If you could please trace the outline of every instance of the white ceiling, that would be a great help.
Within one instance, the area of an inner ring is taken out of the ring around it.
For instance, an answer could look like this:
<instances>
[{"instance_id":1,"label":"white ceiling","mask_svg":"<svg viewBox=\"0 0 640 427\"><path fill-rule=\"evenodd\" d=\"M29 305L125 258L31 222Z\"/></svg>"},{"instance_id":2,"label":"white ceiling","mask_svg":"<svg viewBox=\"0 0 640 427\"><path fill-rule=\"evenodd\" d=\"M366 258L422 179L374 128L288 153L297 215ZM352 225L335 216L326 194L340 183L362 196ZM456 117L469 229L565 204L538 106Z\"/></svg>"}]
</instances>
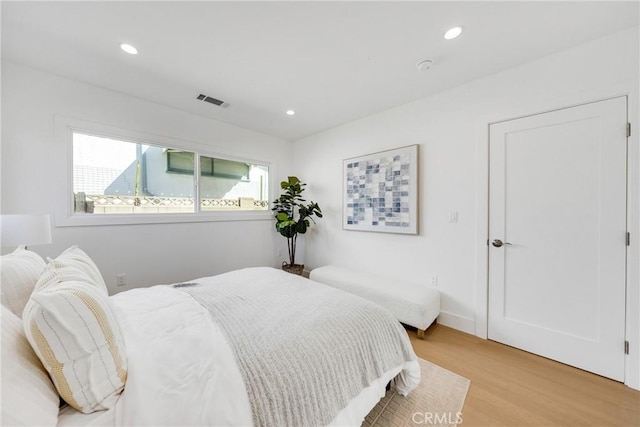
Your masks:
<instances>
[{"instance_id":1,"label":"white ceiling","mask_svg":"<svg viewBox=\"0 0 640 427\"><path fill-rule=\"evenodd\" d=\"M424 1L402 2L237 2L2 2L2 7L2 58L49 70L58 74L282 138L293 140L408 102L638 24L639 2L484 2ZM201 92L232 104L225 110L195 99ZM444 31L455 24L464 27L464 34L453 41L443 40ZM118 49L123 41L135 45L140 53L134 57ZM419 72L414 64L425 58L435 61L430 71ZM295 109L296 116L284 115L287 109Z\"/></svg>"}]
</instances>

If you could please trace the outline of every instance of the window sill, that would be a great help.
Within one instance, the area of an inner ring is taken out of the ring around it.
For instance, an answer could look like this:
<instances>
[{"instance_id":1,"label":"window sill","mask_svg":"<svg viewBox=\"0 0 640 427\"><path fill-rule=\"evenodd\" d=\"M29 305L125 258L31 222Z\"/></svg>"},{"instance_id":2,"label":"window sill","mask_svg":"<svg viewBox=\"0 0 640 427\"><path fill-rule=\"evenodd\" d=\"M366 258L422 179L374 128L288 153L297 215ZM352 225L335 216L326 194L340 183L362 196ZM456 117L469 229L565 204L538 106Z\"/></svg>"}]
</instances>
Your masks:
<instances>
[{"instance_id":1,"label":"window sill","mask_svg":"<svg viewBox=\"0 0 640 427\"><path fill-rule=\"evenodd\" d=\"M64 217L56 217L55 222L55 227L101 226L110 225L122 225L155 224L211 222L246 221L258 221L273 220L273 215L271 211L259 210L261 211L210 212L165 214L76 214Z\"/></svg>"}]
</instances>

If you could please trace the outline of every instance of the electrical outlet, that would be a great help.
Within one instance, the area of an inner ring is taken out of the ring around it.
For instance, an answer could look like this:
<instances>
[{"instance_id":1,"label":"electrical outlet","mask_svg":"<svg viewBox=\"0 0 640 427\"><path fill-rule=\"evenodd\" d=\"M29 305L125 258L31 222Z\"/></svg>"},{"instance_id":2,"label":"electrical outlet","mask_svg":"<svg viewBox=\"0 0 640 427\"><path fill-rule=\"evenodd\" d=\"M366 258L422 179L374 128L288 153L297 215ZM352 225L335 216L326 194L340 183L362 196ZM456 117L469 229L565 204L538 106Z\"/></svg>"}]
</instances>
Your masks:
<instances>
[{"instance_id":1,"label":"electrical outlet","mask_svg":"<svg viewBox=\"0 0 640 427\"><path fill-rule=\"evenodd\" d=\"M117 280L117 286L126 286L126 275L125 273L121 273L116 276Z\"/></svg>"},{"instance_id":2,"label":"electrical outlet","mask_svg":"<svg viewBox=\"0 0 640 427\"><path fill-rule=\"evenodd\" d=\"M438 276L436 275L432 275L431 282L431 286L436 287L438 287Z\"/></svg>"}]
</instances>

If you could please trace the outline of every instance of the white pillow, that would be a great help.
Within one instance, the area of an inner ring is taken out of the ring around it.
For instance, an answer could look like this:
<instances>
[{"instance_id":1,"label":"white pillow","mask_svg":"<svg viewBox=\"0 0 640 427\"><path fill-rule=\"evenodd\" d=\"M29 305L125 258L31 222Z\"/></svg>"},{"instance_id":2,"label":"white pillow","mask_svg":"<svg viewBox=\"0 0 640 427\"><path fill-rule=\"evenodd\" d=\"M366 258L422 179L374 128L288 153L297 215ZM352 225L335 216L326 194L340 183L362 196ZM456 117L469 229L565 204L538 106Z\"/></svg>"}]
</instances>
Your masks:
<instances>
[{"instance_id":1,"label":"white pillow","mask_svg":"<svg viewBox=\"0 0 640 427\"><path fill-rule=\"evenodd\" d=\"M5 426L12 425L53 426L57 424L59 401L59 397L53 384L38 358L32 349L24 335L22 321L6 307L1 306L2 335L1 368L2 399L0 424Z\"/></svg>"},{"instance_id":2,"label":"white pillow","mask_svg":"<svg viewBox=\"0 0 640 427\"><path fill-rule=\"evenodd\" d=\"M118 323L110 307L107 294L95 284L70 280L56 283L35 291L28 302L23 315L23 320L25 333L35 352L50 375L60 395L69 405L82 412L87 413L110 408L114 405L124 387L127 376L126 351Z\"/></svg>"},{"instance_id":3,"label":"white pillow","mask_svg":"<svg viewBox=\"0 0 640 427\"><path fill-rule=\"evenodd\" d=\"M77 246L74 245L67 249L53 260L49 258L49 269L61 270L67 267L72 267L84 273L90 280L94 284L98 286L108 294L108 291L104 280L97 266L87 254Z\"/></svg>"},{"instance_id":4,"label":"white pillow","mask_svg":"<svg viewBox=\"0 0 640 427\"><path fill-rule=\"evenodd\" d=\"M37 292L47 287L59 283L63 283L71 281L80 282L87 284L87 286L94 286L106 295L108 295L106 287L102 284L95 281L87 272L82 270L71 264L49 259L49 263L44 268L36 284L33 293Z\"/></svg>"},{"instance_id":5,"label":"white pillow","mask_svg":"<svg viewBox=\"0 0 640 427\"><path fill-rule=\"evenodd\" d=\"M0 295L1 303L17 316L20 317L25 306L36 284L41 273L45 266L45 262L39 255L34 252L26 250L25 246L19 246L13 253L0 257Z\"/></svg>"}]
</instances>

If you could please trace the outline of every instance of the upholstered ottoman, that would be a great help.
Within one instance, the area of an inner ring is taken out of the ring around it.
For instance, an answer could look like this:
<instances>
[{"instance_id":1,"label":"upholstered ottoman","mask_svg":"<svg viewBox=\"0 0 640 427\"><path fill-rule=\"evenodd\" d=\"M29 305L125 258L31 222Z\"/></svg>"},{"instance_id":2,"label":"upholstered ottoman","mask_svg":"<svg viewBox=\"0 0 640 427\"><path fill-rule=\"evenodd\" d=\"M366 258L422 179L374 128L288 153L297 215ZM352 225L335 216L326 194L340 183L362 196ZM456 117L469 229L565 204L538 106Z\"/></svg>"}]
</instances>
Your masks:
<instances>
[{"instance_id":1,"label":"upholstered ottoman","mask_svg":"<svg viewBox=\"0 0 640 427\"><path fill-rule=\"evenodd\" d=\"M418 338L423 338L425 329L434 322L440 312L440 293L434 288L383 277L338 266L329 265L313 269L310 274L309 279L355 294L369 300L389 310L400 322L418 328Z\"/></svg>"}]
</instances>

